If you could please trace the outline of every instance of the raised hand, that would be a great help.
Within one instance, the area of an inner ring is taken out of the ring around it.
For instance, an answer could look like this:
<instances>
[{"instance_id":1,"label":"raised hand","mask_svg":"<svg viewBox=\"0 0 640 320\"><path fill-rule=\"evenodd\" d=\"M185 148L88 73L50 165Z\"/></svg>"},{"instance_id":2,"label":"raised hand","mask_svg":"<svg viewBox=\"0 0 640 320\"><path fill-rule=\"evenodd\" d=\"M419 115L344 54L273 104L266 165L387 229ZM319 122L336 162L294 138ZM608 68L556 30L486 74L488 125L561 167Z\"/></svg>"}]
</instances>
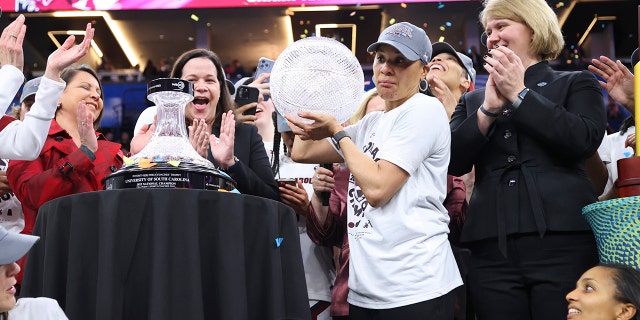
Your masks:
<instances>
[{"instance_id":1,"label":"raised hand","mask_svg":"<svg viewBox=\"0 0 640 320\"><path fill-rule=\"evenodd\" d=\"M207 151L209 147L210 142L209 137L211 135L211 131L209 127L206 123L204 119L194 119L192 125L188 126L189 135L189 139L192 145L199 155L206 158L207 156Z\"/></svg>"},{"instance_id":2,"label":"raised hand","mask_svg":"<svg viewBox=\"0 0 640 320\"><path fill-rule=\"evenodd\" d=\"M596 59L592 59L592 65L587 66L589 70L602 78L605 81L599 81L600 85L610 94L612 98L621 104L631 112L634 113L634 76L626 66L624 66L620 60L614 61L605 56L600 56L600 60Z\"/></svg>"},{"instance_id":3,"label":"raised hand","mask_svg":"<svg viewBox=\"0 0 640 320\"><path fill-rule=\"evenodd\" d=\"M88 109L85 102L81 101L78 106L77 114L78 132L80 139L80 144L88 147L91 151L95 153L98 147L97 136L96 138L95 130L93 125L94 119L93 113Z\"/></svg>"},{"instance_id":4,"label":"raised hand","mask_svg":"<svg viewBox=\"0 0 640 320\"><path fill-rule=\"evenodd\" d=\"M24 64L23 43L26 32L25 17L21 14L17 19L12 22L5 28L0 36L0 65L13 65L21 71L23 71Z\"/></svg>"},{"instance_id":5,"label":"raised hand","mask_svg":"<svg viewBox=\"0 0 640 320\"><path fill-rule=\"evenodd\" d=\"M427 75L427 81L432 94L443 104L447 113L449 120L458 102L449 88L443 81L436 76L432 75Z\"/></svg>"},{"instance_id":6,"label":"raised hand","mask_svg":"<svg viewBox=\"0 0 640 320\"><path fill-rule=\"evenodd\" d=\"M252 108L257 108L258 104L259 103L253 102L243 106L239 106L239 107L233 110L236 121L243 123L251 124L255 124L254 123L257 118L255 114L244 114L246 111Z\"/></svg>"},{"instance_id":7,"label":"raised hand","mask_svg":"<svg viewBox=\"0 0 640 320\"><path fill-rule=\"evenodd\" d=\"M67 67L80 60L89 50L94 34L95 30L91 27L91 23L88 23L86 28L84 40L78 45L74 45L75 36L71 34L59 48L49 55L45 71L44 76L50 79L58 81L62 81L60 78L60 73Z\"/></svg>"},{"instance_id":8,"label":"raised hand","mask_svg":"<svg viewBox=\"0 0 640 320\"><path fill-rule=\"evenodd\" d=\"M489 74L492 81L491 86L497 91L494 97L498 100L488 99L485 94L485 109L494 112L498 111L504 106L511 102L516 100L519 92L525 88L524 79L525 68L521 60L513 51L506 47L500 46L489 51L490 55L485 56L485 68ZM487 90L489 90L489 83L487 83Z\"/></svg>"},{"instance_id":9,"label":"raised hand","mask_svg":"<svg viewBox=\"0 0 640 320\"><path fill-rule=\"evenodd\" d=\"M209 138L211 150L213 157L223 169L231 166L235 163L234 154L235 132L235 121L233 112L231 110L223 114L222 114L220 134L219 139L212 134Z\"/></svg>"}]
</instances>

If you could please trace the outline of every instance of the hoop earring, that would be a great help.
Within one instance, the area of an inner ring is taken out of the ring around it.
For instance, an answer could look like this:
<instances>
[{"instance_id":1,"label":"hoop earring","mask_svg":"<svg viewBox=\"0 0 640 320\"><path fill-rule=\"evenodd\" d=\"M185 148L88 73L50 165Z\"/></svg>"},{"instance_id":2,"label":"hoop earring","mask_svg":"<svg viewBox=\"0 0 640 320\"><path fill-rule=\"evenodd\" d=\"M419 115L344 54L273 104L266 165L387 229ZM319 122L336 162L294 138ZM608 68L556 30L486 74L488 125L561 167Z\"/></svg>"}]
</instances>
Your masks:
<instances>
[{"instance_id":1,"label":"hoop earring","mask_svg":"<svg viewBox=\"0 0 640 320\"><path fill-rule=\"evenodd\" d=\"M426 79L421 79L419 83L419 87L420 91L424 92L425 91L426 91L428 87L428 83L427 83ZM424 88L422 84L422 83L424 83Z\"/></svg>"}]
</instances>

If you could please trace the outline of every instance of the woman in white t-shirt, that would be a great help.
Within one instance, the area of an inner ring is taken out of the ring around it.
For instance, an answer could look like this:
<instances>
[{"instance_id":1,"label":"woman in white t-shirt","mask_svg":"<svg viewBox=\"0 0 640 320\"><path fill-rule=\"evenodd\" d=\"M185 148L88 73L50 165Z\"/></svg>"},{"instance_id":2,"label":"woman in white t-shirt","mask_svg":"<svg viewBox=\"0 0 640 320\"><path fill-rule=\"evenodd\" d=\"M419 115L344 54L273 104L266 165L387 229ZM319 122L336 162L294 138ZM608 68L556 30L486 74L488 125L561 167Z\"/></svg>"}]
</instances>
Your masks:
<instances>
[{"instance_id":1,"label":"woman in white t-shirt","mask_svg":"<svg viewBox=\"0 0 640 320\"><path fill-rule=\"evenodd\" d=\"M10 232L0 226L0 320L69 320L66 316L55 300L48 298L21 298L16 302L15 296L16 292L15 286L17 282L16 277L21 268L14 262L23 257L40 237Z\"/></svg>"},{"instance_id":2,"label":"woman in white t-shirt","mask_svg":"<svg viewBox=\"0 0 640 320\"><path fill-rule=\"evenodd\" d=\"M349 181L347 231L350 248L349 291L349 314L351 319L454 319L454 300L452 290L463 284L448 241L449 217L443 203L446 193L446 179L450 153L450 132L445 109L437 99L418 93L419 87L426 87L427 64L432 52L431 44L423 29L401 21L385 29L376 42L368 47L368 52L374 52L373 79L380 97L385 100L385 111L371 113L354 125L344 128L331 115L300 112L299 117L315 120L309 125L293 117L286 116L296 137L291 157L296 161L315 163L334 163L345 161L351 173Z\"/></svg>"}]
</instances>

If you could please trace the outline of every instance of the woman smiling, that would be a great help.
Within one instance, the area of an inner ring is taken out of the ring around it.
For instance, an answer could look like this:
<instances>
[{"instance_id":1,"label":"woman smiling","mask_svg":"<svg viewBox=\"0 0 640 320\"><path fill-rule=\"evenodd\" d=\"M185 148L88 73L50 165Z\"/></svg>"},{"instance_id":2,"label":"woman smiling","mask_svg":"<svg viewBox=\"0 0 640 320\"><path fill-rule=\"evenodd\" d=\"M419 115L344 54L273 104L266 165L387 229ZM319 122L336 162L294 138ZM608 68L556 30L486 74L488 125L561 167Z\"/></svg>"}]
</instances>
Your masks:
<instances>
[{"instance_id":1,"label":"woman smiling","mask_svg":"<svg viewBox=\"0 0 640 320\"><path fill-rule=\"evenodd\" d=\"M18 198L22 202L25 218L25 227L22 233L31 234L35 223L38 210L41 205L50 200L72 194L101 190L103 189L102 180L107 176L122 166L122 155L119 144L107 141L101 134L96 132L103 114L103 95L102 88L95 71L86 65L68 67L60 75L67 85L58 101L58 107L43 148L38 158L32 161L12 161L7 171L9 182Z\"/></svg>"}]
</instances>

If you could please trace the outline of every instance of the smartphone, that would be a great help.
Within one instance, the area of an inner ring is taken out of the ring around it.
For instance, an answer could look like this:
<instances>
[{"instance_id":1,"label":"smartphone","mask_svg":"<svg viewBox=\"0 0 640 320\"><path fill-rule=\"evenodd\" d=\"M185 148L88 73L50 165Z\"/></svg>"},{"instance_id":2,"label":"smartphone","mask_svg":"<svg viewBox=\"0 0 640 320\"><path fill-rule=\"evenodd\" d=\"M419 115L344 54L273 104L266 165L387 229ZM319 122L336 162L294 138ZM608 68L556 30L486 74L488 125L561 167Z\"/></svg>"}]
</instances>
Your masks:
<instances>
[{"instance_id":1,"label":"smartphone","mask_svg":"<svg viewBox=\"0 0 640 320\"><path fill-rule=\"evenodd\" d=\"M258 102L260 93L259 89L255 87L242 85L242 86L238 87L235 97L235 101L238 107L240 107L253 102ZM256 111L256 107L251 108L243 113L245 115L255 115Z\"/></svg>"},{"instance_id":2,"label":"smartphone","mask_svg":"<svg viewBox=\"0 0 640 320\"><path fill-rule=\"evenodd\" d=\"M276 109L275 113L276 112L277 131L281 133L284 132L290 132L291 130L292 129L288 126L286 118L283 117Z\"/></svg>"},{"instance_id":3,"label":"smartphone","mask_svg":"<svg viewBox=\"0 0 640 320\"><path fill-rule=\"evenodd\" d=\"M262 74L267 73L271 73L275 61L265 57L261 57L258 61L258 63L254 79L256 79ZM269 78L268 80L267 78L265 82L269 82Z\"/></svg>"},{"instance_id":4,"label":"smartphone","mask_svg":"<svg viewBox=\"0 0 640 320\"><path fill-rule=\"evenodd\" d=\"M296 179L292 178L278 178L277 180L280 186L281 185L288 184L292 186L297 187L297 183Z\"/></svg>"}]
</instances>

